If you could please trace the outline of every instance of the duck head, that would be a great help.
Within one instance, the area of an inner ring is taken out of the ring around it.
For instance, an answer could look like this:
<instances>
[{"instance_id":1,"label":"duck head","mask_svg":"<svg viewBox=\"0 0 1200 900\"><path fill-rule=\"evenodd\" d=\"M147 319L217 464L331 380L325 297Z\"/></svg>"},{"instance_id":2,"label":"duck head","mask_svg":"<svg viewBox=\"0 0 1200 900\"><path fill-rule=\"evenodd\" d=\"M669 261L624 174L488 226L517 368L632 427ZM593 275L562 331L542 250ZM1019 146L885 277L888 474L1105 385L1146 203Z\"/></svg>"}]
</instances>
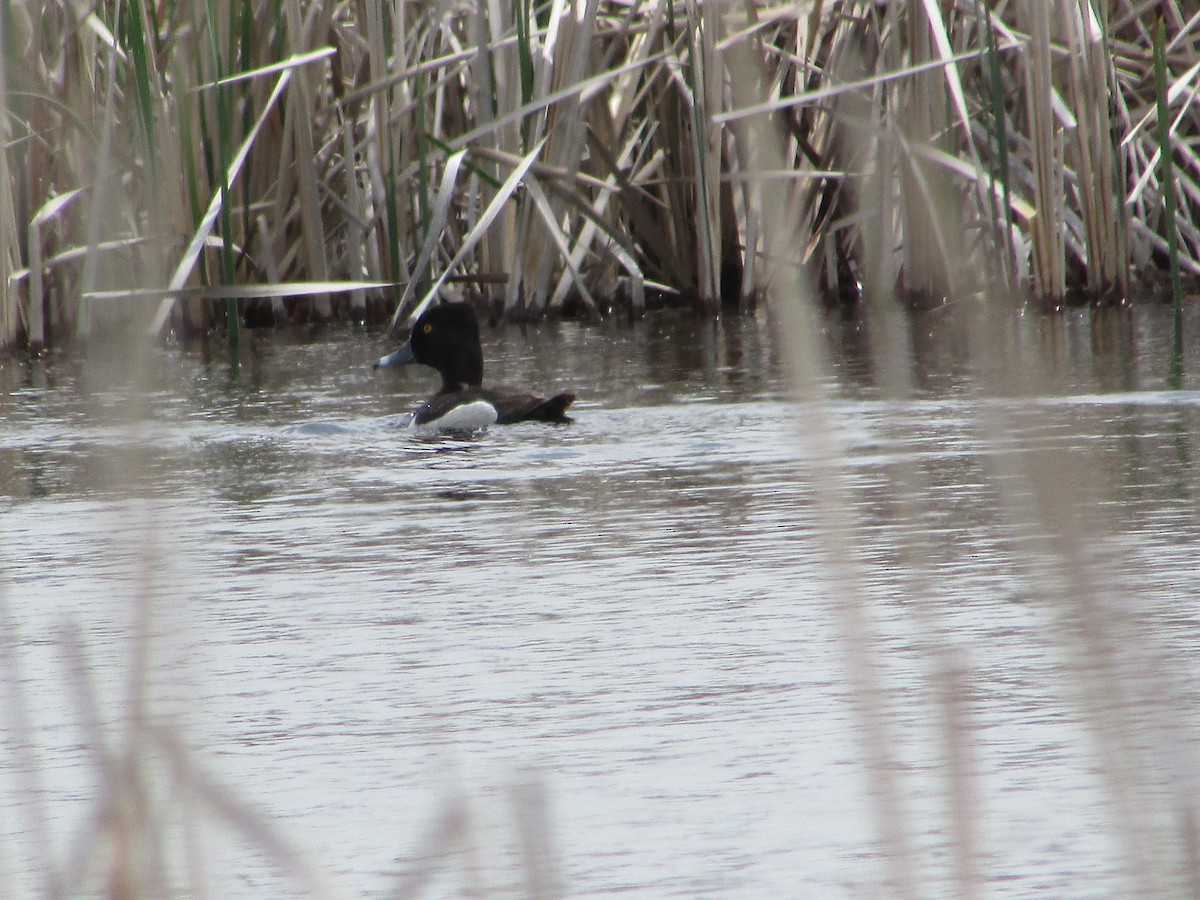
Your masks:
<instances>
[{"instance_id":1,"label":"duck head","mask_svg":"<svg viewBox=\"0 0 1200 900\"><path fill-rule=\"evenodd\" d=\"M398 350L375 361L374 369L418 363L435 368L443 376L440 394L453 393L482 383L483 362L478 323L473 307L464 302L452 302L429 307L415 322L407 342Z\"/></svg>"}]
</instances>

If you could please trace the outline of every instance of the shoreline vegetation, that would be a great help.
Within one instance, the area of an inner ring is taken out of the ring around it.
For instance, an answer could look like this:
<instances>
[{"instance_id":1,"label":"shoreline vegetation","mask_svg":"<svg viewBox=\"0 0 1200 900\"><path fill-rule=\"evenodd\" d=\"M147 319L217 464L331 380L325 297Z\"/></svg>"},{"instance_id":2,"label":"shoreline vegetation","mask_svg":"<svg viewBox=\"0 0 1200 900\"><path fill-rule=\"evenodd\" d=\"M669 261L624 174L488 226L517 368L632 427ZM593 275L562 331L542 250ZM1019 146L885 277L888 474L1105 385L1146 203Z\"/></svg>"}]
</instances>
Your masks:
<instances>
[{"instance_id":1,"label":"shoreline vegetation","mask_svg":"<svg viewBox=\"0 0 1200 900\"><path fill-rule=\"evenodd\" d=\"M1010 304L1120 303L1168 285L1179 304L1183 280L1200 276L1200 158L1191 136L1200 133L1200 15L1180 4L1076 0L891 4L815 2L804 7L690 2L417 5L381 2L211 4L138 0L96 5L17 2L0 9L0 347L36 349L116 325L187 334L288 321L398 322L440 291L463 293L510 320L641 312L656 305L687 305L706 315L753 307L798 271L826 304L856 304L865 296L893 297L917 309L974 294Z\"/></svg>"}]
</instances>

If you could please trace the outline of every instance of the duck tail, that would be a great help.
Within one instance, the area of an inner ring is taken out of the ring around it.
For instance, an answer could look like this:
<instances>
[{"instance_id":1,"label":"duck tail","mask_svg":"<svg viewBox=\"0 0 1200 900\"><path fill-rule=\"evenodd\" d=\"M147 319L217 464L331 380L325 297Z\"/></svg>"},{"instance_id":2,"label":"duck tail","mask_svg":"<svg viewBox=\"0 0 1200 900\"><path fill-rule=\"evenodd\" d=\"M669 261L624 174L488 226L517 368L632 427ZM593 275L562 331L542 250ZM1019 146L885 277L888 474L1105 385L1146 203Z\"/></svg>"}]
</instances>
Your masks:
<instances>
[{"instance_id":1,"label":"duck tail","mask_svg":"<svg viewBox=\"0 0 1200 900\"><path fill-rule=\"evenodd\" d=\"M545 400L532 410L528 417L533 420L551 423L567 423L573 420L565 415L565 411L575 400L575 394L568 392L563 392Z\"/></svg>"}]
</instances>

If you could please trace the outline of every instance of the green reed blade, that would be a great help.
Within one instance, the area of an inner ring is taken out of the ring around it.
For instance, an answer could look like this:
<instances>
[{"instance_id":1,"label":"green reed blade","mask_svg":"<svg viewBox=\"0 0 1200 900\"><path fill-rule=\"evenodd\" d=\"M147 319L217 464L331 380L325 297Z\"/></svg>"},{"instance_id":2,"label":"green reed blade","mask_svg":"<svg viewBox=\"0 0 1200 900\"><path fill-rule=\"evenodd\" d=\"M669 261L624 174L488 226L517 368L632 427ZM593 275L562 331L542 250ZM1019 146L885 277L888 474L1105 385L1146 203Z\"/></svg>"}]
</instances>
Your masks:
<instances>
[{"instance_id":1,"label":"green reed blade","mask_svg":"<svg viewBox=\"0 0 1200 900\"><path fill-rule=\"evenodd\" d=\"M126 18L126 41L134 68L136 105L146 144L146 165L152 168L157 160L151 77L143 18L141 0L130 0Z\"/></svg>"}]
</instances>

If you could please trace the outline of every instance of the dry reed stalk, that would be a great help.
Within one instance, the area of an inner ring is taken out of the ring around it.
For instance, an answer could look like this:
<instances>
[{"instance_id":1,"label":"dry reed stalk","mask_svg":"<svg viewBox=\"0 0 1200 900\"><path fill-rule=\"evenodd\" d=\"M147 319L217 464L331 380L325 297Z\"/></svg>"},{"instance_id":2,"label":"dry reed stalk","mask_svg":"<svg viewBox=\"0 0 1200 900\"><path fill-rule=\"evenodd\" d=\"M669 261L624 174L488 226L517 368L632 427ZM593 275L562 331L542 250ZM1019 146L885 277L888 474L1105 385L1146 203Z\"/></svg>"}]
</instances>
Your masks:
<instances>
[{"instance_id":1,"label":"dry reed stalk","mask_svg":"<svg viewBox=\"0 0 1200 900\"><path fill-rule=\"evenodd\" d=\"M306 254L307 269L317 281L329 281L329 272L326 263L326 244L323 218L318 197L320 192L313 138L317 126L311 114L316 110L307 67L301 67L295 71L295 77L287 98L286 117L291 126L291 135L295 143L296 174L300 195L301 226ZM309 50L308 23L301 23L300 4L292 2L286 4L287 34L292 55L297 56ZM320 320L332 319L332 308L328 297L319 294L315 299L315 313ZM313 18L327 29L329 21L321 13L329 10L329 5L318 5L313 8Z\"/></svg>"},{"instance_id":2,"label":"dry reed stalk","mask_svg":"<svg viewBox=\"0 0 1200 900\"><path fill-rule=\"evenodd\" d=\"M556 211L532 172L525 177L524 185L535 208L541 218L544 229L554 242L557 250L578 290L580 301L593 318L599 318L598 307L573 260L573 255L566 236L558 226ZM534 294L533 310L539 310L544 304L537 302L545 291ZM547 280L551 274L549 266L543 265L543 273Z\"/></svg>"},{"instance_id":3,"label":"dry reed stalk","mask_svg":"<svg viewBox=\"0 0 1200 900\"><path fill-rule=\"evenodd\" d=\"M491 148L520 156L524 147L523 132L532 109L518 117L506 118L501 113L510 110L526 109L530 89L533 28L529 20L529 2L525 0L489 0L486 22L487 45L497 47L489 56L494 96L485 100L488 118L483 124L494 124L489 139ZM507 272L504 305L505 309L514 310L522 305L518 293L523 281L520 269L523 259L518 250L521 238L518 206L505 204L495 208L499 224L494 233L488 233L482 245L484 253L480 261L487 271ZM491 208L496 196L485 189L480 191L479 206ZM506 36L511 21L517 40L500 46L501 39ZM497 183L504 176L498 167L491 173Z\"/></svg>"},{"instance_id":4,"label":"dry reed stalk","mask_svg":"<svg viewBox=\"0 0 1200 900\"><path fill-rule=\"evenodd\" d=\"M14 192L7 188L13 184L9 147L14 142L12 123L17 120L16 110L11 107L9 95L7 63L0 63L0 348L11 347L20 341L20 290L15 276L21 267L21 242ZM6 55L10 40L16 41L18 36L10 34L9 13L0 10L0 48ZM40 287L37 292L31 292L30 303L42 304Z\"/></svg>"},{"instance_id":5,"label":"dry reed stalk","mask_svg":"<svg viewBox=\"0 0 1200 900\"><path fill-rule=\"evenodd\" d=\"M23 832L33 837L35 875L43 894L51 899L63 896L63 875L60 862L55 856L43 771L33 740L22 739L13 741L8 746L5 767L10 774L14 793L20 802L13 804L13 817ZM25 694L26 676L20 664L19 652L21 633L12 615L5 583L0 585L0 670L5 688L3 692L5 723L13 735L30 735L32 731L29 702ZM0 887L9 888L3 882L11 874L0 868Z\"/></svg>"},{"instance_id":6,"label":"dry reed stalk","mask_svg":"<svg viewBox=\"0 0 1200 900\"><path fill-rule=\"evenodd\" d=\"M1034 205L1037 212L1032 224L1031 237L1033 260L1034 293L1042 302L1057 306L1066 298L1065 245L1062 227L1064 199L1061 159L1061 141L1056 127L1053 107L1054 91L1051 64L1049 6L1040 0L1024 0L1023 13L1028 25L1030 43L1025 62L1026 95L1032 157L1030 164L1034 174Z\"/></svg>"},{"instance_id":7,"label":"dry reed stalk","mask_svg":"<svg viewBox=\"0 0 1200 900\"><path fill-rule=\"evenodd\" d=\"M970 660L955 648L954 628L942 619L936 606L916 601L911 608L922 633L938 636L925 648L940 702L939 728L948 814L944 835L950 845L951 864L946 870L957 896L971 898L984 896L982 833L978 749L973 743ZM846 158L846 166L861 176L850 180L864 215L862 234L870 356L883 396L900 400L911 395L911 322L896 291L896 257L889 200L896 192L894 160L907 154L897 133L881 124L865 132L876 138ZM926 475L914 459L894 466L902 520L913 521L921 516L918 498L926 496ZM937 579L922 551L902 538L908 595L917 599L931 596ZM839 119L866 122L881 105L871 102L871 94L865 90L838 98ZM892 878L900 879L916 865L916 853L899 835L891 838L891 852L911 856ZM944 264L962 268L970 265L969 255L947 258ZM886 706L877 699L870 704L873 715L888 716ZM964 273L954 272L951 281L964 284ZM908 223L908 228L921 227L920 223ZM887 788L899 792L899 784Z\"/></svg>"},{"instance_id":8,"label":"dry reed stalk","mask_svg":"<svg viewBox=\"0 0 1200 900\"><path fill-rule=\"evenodd\" d=\"M1182 377L1184 344L1183 331L1182 287L1178 259L1178 232L1176 212L1177 199L1174 172L1174 153L1168 106L1164 30L1161 17L1156 24L1154 36L1154 62L1159 142L1159 180L1162 192L1168 257L1174 312L1174 332L1172 366L1172 380L1177 388Z\"/></svg>"},{"instance_id":9,"label":"dry reed stalk","mask_svg":"<svg viewBox=\"0 0 1200 900\"><path fill-rule=\"evenodd\" d=\"M527 147L533 141L545 138L544 161L569 172L578 169L583 143L584 108L578 99L548 105L546 100L567 85L577 83L586 72L595 7L592 2L575 9L555 0L548 13L548 27L542 33L525 17L530 14L522 3L518 16L518 64L522 74L522 105L534 104L522 123L522 144ZM543 202L520 202L514 223L521 240L508 278L505 302L506 317L514 319L539 316L548 299L553 268L560 251L568 245L559 225L565 208L557 197L553 204L542 193Z\"/></svg>"},{"instance_id":10,"label":"dry reed stalk","mask_svg":"<svg viewBox=\"0 0 1200 900\"><path fill-rule=\"evenodd\" d=\"M716 4L687 0L685 25L688 51L681 88L686 88L685 101L688 105L691 149L694 162L694 207L697 212L694 223L697 252L697 301L712 316L719 309L722 239L719 178L722 164L722 127L715 123L713 116L723 107L723 64L717 46L721 24Z\"/></svg>"},{"instance_id":11,"label":"dry reed stalk","mask_svg":"<svg viewBox=\"0 0 1200 900\"><path fill-rule=\"evenodd\" d=\"M419 316L419 311L413 310L409 315L409 310L419 285L425 284L429 268L441 234L447 223L454 195L454 189L458 174L467 154L467 150L461 150L447 158L432 217L429 222L424 243L417 258L414 268L410 273L407 285L391 319L389 330L395 331L401 317L407 315L412 322Z\"/></svg>"},{"instance_id":12,"label":"dry reed stalk","mask_svg":"<svg viewBox=\"0 0 1200 900\"><path fill-rule=\"evenodd\" d=\"M809 414L802 429L805 457L818 473L813 480L814 500L822 520L823 551L833 591L839 600L835 608L854 714L872 787L876 826L887 871L889 895L903 898L917 896L915 856L903 824L909 820L898 780L884 689L872 646L874 641L862 575L844 549L854 544L854 527L842 464L844 459L831 438L835 431L828 419L822 384L823 356L814 293L800 271L784 265L774 265L767 278L788 351L786 355L793 387ZM766 261L788 260L790 255L777 242L787 238L789 209L779 193L764 192ZM764 117L747 122L770 169L783 167L782 140L768 119ZM753 69L754 61L742 47L730 48L734 78Z\"/></svg>"},{"instance_id":13,"label":"dry reed stalk","mask_svg":"<svg viewBox=\"0 0 1200 900\"><path fill-rule=\"evenodd\" d=\"M703 261L695 240L702 212L694 205L699 186L696 164L700 148L695 141L691 126L693 105L686 75L686 39L677 32L688 27L685 21L681 27L675 20L676 10L672 0L664 0L665 15L660 21L661 28L656 36L668 58L664 71L656 74L655 96L657 126L649 138L656 146L655 181L640 179L632 183L644 194L646 201L632 220L635 242L654 242L661 248L655 255L660 266L674 268L680 290L694 299L700 297L700 283Z\"/></svg>"},{"instance_id":14,"label":"dry reed stalk","mask_svg":"<svg viewBox=\"0 0 1200 900\"><path fill-rule=\"evenodd\" d=\"M988 89L985 108L989 114L987 137L990 190L980 203L999 260L992 270L1007 295L1014 296L1020 282L1026 280L1018 275L1024 268L1025 255L1013 219L1013 181L1010 161L1009 112L1006 105L1006 75L998 49L998 27L990 9L978 0L975 7L980 14L977 26L986 48L985 66Z\"/></svg>"},{"instance_id":15,"label":"dry reed stalk","mask_svg":"<svg viewBox=\"0 0 1200 900\"><path fill-rule=\"evenodd\" d=\"M347 209L347 232L346 237L347 265L352 275L357 278L366 278L365 251L367 208L355 168L354 144L351 124L344 121L342 129L342 160ZM364 292L356 291L351 294L351 307L360 318L366 311L366 298Z\"/></svg>"},{"instance_id":16,"label":"dry reed stalk","mask_svg":"<svg viewBox=\"0 0 1200 900\"><path fill-rule=\"evenodd\" d=\"M400 234L407 231L407 210L389 189L399 163L399 153L391 123L393 119L392 104L394 92L402 92L407 85L402 82L397 88L385 87L374 91L367 97L357 96L358 89L341 100L346 118L358 117L366 100L363 130L366 145L365 160L367 182L370 186L370 208L373 214L372 223L378 223L368 254L378 259L381 273L397 281L401 280ZM384 85L388 71L389 48L384 43L383 0L358 0L359 20L362 24L368 82L373 85ZM407 68L408 61L403 43L399 41L394 63L403 70Z\"/></svg>"},{"instance_id":17,"label":"dry reed stalk","mask_svg":"<svg viewBox=\"0 0 1200 900\"><path fill-rule=\"evenodd\" d=\"M188 247L178 263L167 287L169 292L183 288L191 275L221 210L224 192L219 188L213 195L202 219L192 237ZM285 70L277 79L274 90L249 133L230 161L224 177L227 184L233 182L240 172L258 131L281 97L291 78L291 70ZM171 314L173 302L168 296L160 305L147 330L152 334L158 334Z\"/></svg>"},{"instance_id":18,"label":"dry reed stalk","mask_svg":"<svg viewBox=\"0 0 1200 900\"><path fill-rule=\"evenodd\" d=\"M1174 724L1164 725L1147 718L1143 695L1161 700L1171 693L1161 681L1136 612L1136 598L1099 583L1095 549L1104 545L1114 523L1109 512L1114 508L1099 460L1081 448L1068 452L1044 447L1038 432L1044 409L981 403L978 414L984 438L997 446L1006 441L1011 451L992 454L992 478L1014 530L1027 549L1021 556L1034 594L1050 618L1048 630L1063 660L1066 699L1087 729L1098 759L1096 777L1110 804L1105 828L1115 844L1126 895L1152 897L1175 896L1171 887L1179 878L1187 851L1177 832L1175 772L1160 763L1180 748ZM987 387L995 396L1042 396L1053 388L1050 374L1037 366L1018 368L1005 364L1009 324L1003 317L979 316L974 326L974 356L1000 379Z\"/></svg>"},{"instance_id":19,"label":"dry reed stalk","mask_svg":"<svg viewBox=\"0 0 1200 900\"><path fill-rule=\"evenodd\" d=\"M35 213L28 225L26 247L30 263L25 271L27 287L27 310L25 320L26 341L30 350L37 352L44 348L47 339L45 317L46 299L43 292L43 276L47 263L42 256L42 228L51 224L83 193L80 189L49 200Z\"/></svg>"},{"instance_id":20,"label":"dry reed stalk","mask_svg":"<svg viewBox=\"0 0 1200 900\"><path fill-rule=\"evenodd\" d=\"M586 255L593 252L601 259L611 254L627 272L631 287L631 303L634 316L644 312L644 276L631 251L624 246L624 238L615 232L608 215L611 200L618 191L618 180L616 174L610 174L602 183L593 204L589 205L581 199L577 206L588 219L576 238L565 258L571 277L566 272L562 273L550 297L548 306L561 311L572 283L581 292L587 289L582 277L576 274L580 269ZM627 153L615 161L609 156L611 170L628 169L632 161ZM608 244L597 246L601 235L609 236ZM631 150L631 144L626 144L625 151ZM602 117L599 121L607 124Z\"/></svg>"},{"instance_id":21,"label":"dry reed stalk","mask_svg":"<svg viewBox=\"0 0 1200 900\"><path fill-rule=\"evenodd\" d=\"M692 277L686 261L679 251L674 220L668 220L666 229L658 200L664 191L677 192L680 183L670 179L667 169L676 161L661 148L657 124L634 114L639 105L670 104L673 99L661 99L662 79L648 66L663 53L658 49L666 39L668 4L659 1L651 6L647 27L629 36L629 62L614 80L615 94L608 104L594 104L589 149L595 168L606 174L603 193L593 209L613 223L614 229L621 228L629 235L625 240L614 236L608 247L630 276L634 312L639 314L644 301L640 292L646 279L657 279L680 287L689 283ZM609 187L617 190L613 199L620 212L613 211L609 203Z\"/></svg>"},{"instance_id":22,"label":"dry reed stalk","mask_svg":"<svg viewBox=\"0 0 1200 900\"><path fill-rule=\"evenodd\" d=\"M922 305L957 296L962 289L957 276L971 267L960 267L961 254L972 252L970 245L963 242L963 231L952 193L944 188L946 182L941 172L924 155L908 152L909 147L944 146L949 125L945 116L950 102L945 89L947 74L954 69L951 65L942 71L932 69L913 76L907 83L900 99L904 134L898 145L900 156L900 211L904 287L911 303ZM938 8L923 4L909 8L905 21L912 62L917 65L952 58L948 46L935 53L935 34L945 35Z\"/></svg>"},{"instance_id":23,"label":"dry reed stalk","mask_svg":"<svg viewBox=\"0 0 1200 900\"><path fill-rule=\"evenodd\" d=\"M534 96L548 96L580 82L591 73L597 0L588 0L582 4L555 4L550 11L551 21L543 52L548 65L539 73L541 86ZM535 316L553 299L550 287L556 266L565 261L587 313L594 318L599 316L598 308L579 272L569 246L570 237L560 224L571 208L561 194L548 197L539 190L534 195L534 206L540 214L544 231L554 242L554 254L537 243L528 245L523 269L528 279L526 299ZM544 131L548 137L543 158L544 163L562 170L569 181L579 170L585 145L587 117L590 101L581 95L574 102L566 101L554 104L546 110Z\"/></svg>"},{"instance_id":24,"label":"dry reed stalk","mask_svg":"<svg viewBox=\"0 0 1200 900\"><path fill-rule=\"evenodd\" d=\"M1059 4L1069 64L1068 84L1076 119L1073 143L1077 196L1087 236L1087 276L1089 293L1098 298L1122 301L1127 297L1128 279L1123 223L1121 212L1122 197L1116 192L1118 163L1115 157L1108 99L1111 80L1102 24L1090 0L1074 0Z\"/></svg>"},{"instance_id":25,"label":"dry reed stalk","mask_svg":"<svg viewBox=\"0 0 1200 900\"><path fill-rule=\"evenodd\" d=\"M421 300L412 311L409 318L414 321L436 297L440 289L455 267L463 262L483 239L492 225L510 205L512 197L543 148L545 141L544 137L520 161L509 174L505 182L498 187L488 207L484 210L475 226L464 238L462 244L454 256L445 266L441 274L436 277Z\"/></svg>"}]
</instances>

